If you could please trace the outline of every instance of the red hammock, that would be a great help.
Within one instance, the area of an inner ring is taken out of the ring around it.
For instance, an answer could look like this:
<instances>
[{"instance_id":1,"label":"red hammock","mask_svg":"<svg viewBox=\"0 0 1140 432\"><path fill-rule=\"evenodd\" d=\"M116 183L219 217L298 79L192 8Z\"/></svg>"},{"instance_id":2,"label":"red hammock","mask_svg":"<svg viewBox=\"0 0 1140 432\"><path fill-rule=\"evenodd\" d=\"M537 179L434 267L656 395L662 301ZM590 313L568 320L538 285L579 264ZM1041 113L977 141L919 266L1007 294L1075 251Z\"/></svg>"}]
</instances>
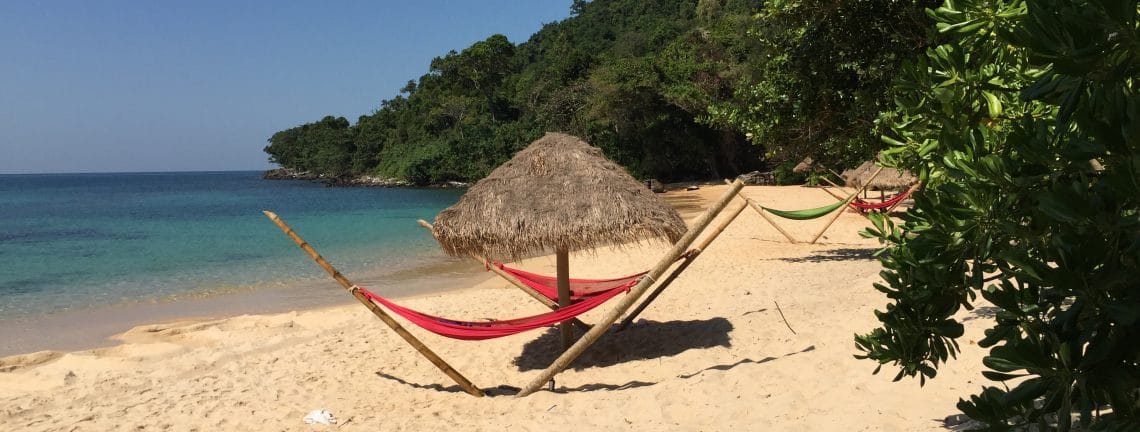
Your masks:
<instances>
[{"instance_id":1,"label":"red hammock","mask_svg":"<svg viewBox=\"0 0 1140 432\"><path fill-rule=\"evenodd\" d=\"M592 296L576 303L547 313L516 319L475 322L454 320L430 315L400 306L363 288L358 288L361 293L373 301L382 305L411 322L429 331L445 337L464 340L482 340L512 335L525 331L548 326L573 318L595 308L620 293L628 290L635 282L604 291L598 292Z\"/></svg>"},{"instance_id":2,"label":"red hammock","mask_svg":"<svg viewBox=\"0 0 1140 432\"><path fill-rule=\"evenodd\" d=\"M871 203L857 198L848 204L861 211L876 210L881 210L892 207L908 197L911 193L913 189L909 189L888 200L878 203Z\"/></svg>"},{"instance_id":3,"label":"red hammock","mask_svg":"<svg viewBox=\"0 0 1140 432\"><path fill-rule=\"evenodd\" d=\"M630 288L648 271L622 277L609 279L570 279L571 300L576 301L595 296L600 293L621 287ZM501 263L494 263L498 268L515 277L528 286L532 288L551 300L558 300L557 281L556 277L532 273L508 267Z\"/></svg>"}]
</instances>

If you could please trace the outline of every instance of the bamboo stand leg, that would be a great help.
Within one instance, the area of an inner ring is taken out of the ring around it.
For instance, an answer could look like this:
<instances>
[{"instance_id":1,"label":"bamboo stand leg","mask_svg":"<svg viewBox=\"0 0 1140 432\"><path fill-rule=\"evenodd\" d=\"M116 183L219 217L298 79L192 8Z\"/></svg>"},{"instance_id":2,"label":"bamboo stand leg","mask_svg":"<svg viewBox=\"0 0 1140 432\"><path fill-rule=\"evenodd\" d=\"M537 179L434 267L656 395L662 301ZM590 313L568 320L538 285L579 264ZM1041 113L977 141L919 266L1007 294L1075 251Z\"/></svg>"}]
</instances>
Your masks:
<instances>
[{"instance_id":1,"label":"bamboo stand leg","mask_svg":"<svg viewBox=\"0 0 1140 432\"><path fill-rule=\"evenodd\" d=\"M742 194L742 198L744 198L749 206L750 206L766 221L776 229L793 244L800 243L786 231L774 220L769 216L765 210L761 207L752 198L744 197Z\"/></svg>"},{"instance_id":2,"label":"bamboo stand leg","mask_svg":"<svg viewBox=\"0 0 1140 432\"><path fill-rule=\"evenodd\" d=\"M822 188L822 190L823 190L830 195L840 201L845 200L846 198L836 194L828 189L826 188ZM832 186L838 187L829 181L828 182L829 184L830 182Z\"/></svg>"},{"instance_id":3,"label":"bamboo stand leg","mask_svg":"<svg viewBox=\"0 0 1140 432\"><path fill-rule=\"evenodd\" d=\"M688 251L685 256L685 260L676 268L669 275L660 285L651 292L641 304L620 323L616 331L622 331L628 327L638 315L642 312L696 259L724 230L747 206L745 202L728 211L729 216L708 234L705 239L694 248Z\"/></svg>"},{"instance_id":4,"label":"bamboo stand leg","mask_svg":"<svg viewBox=\"0 0 1140 432\"><path fill-rule=\"evenodd\" d=\"M451 378L469 394L478 397L485 396L484 392L473 384L436 354L362 293L357 286L353 284L329 263L275 214L269 211L262 212L272 221L320 266L348 291L394 331L438 368Z\"/></svg>"},{"instance_id":5,"label":"bamboo stand leg","mask_svg":"<svg viewBox=\"0 0 1140 432\"><path fill-rule=\"evenodd\" d=\"M567 367L608 330L610 326L642 296L659 276L663 274L688 248L698 236L741 190L744 184L736 180L714 205L703 214L662 259L631 290L629 294L625 296L588 332L522 389L516 397L524 397L536 391Z\"/></svg>"},{"instance_id":6,"label":"bamboo stand leg","mask_svg":"<svg viewBox=\"0 0 1140 432\"><path fill-rule=\"evenodd\" d=\"M889 215L891 211L893 211L897 206L901 205L902 201L906 200L900 200L893 205L884 210L884 214ZM911 186L906 193L910 194L914 193L921 187L922 183L917 183Z\"/></svg>"},{"instance_id":7,"label":"bamboo stand leg","mask_svg":"<svg viewBox=\"0 0 1140 432\"><path fill-rule=\"evenodd\" d=\"M752 198L739 194L740 197L745 200L747 204L751 207L767 222L771 225L786 238L790 242L794 244L799 242L787 232L760 207ZM728 183L727 179L725 183Z\"/></svg>"},{"instance_id":8,"label":"bamboo stand leg","mask_svg":"<svg viewBox=\"0 0 1140 432\"><path fill-rule=\"evenodd\" d=\"M839 211L836 211L833 217L829 221L813 238L810 243L815 244L818 239L831 227L843 213L842 206ZM865 192L867 186L884 168L880 166L875 172L855 194L854 196L861 192ZM849 197L848 201L850 201Z\"/></svg>"},{"instance_id":9,"label":"bamboo stand leg","mask_svg":"<svg viewBox=\"0 0 1140 432\"><path fill-rule=\"evenodd\" d=\"M512 275L507 273L491 262L483 257L472 254L471 257L484 264L485 268L502 278L529 295L544 305L553 310L559 309L558 303L548 298L522 282ZM589 330L592 327L576 318L572 318L569 322L584 332ZM422 226L430 232L433 228L432 224L421 219L416 221Z\"/></svg>"}]
</instances>

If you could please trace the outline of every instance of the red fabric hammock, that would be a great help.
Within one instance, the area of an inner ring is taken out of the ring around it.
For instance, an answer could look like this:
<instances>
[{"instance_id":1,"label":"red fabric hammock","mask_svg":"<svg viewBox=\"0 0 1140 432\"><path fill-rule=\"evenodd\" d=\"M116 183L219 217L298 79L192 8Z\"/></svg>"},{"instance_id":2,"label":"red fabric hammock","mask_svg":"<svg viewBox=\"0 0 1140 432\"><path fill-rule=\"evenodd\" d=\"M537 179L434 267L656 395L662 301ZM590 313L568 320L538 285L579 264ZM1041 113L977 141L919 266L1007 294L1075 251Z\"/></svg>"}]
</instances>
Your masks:
<instances>
[{"instance_id":1,"label":"red fabric hammock","mask_svg":"<svg viewBox=\"0 0 1140 432\"><path fill-rule=\"evenodd\" d=\"M914 189L909 189L888 200L878 203L871 203L857 198L849 203L852 207L862 211L875 210L881 210L892 207L908 197Z\"/></svg>"},{"instance_id":2,"label":"red fabric hammock","mask_svg":"<svg viewBox=\"0 0 1140 432\"><path fill-rule=\"evenodd\" d=\"M576 303L547 313L517 319L474 322L454 320L430 315L400 306L363 288L358 288L363 295L426 330L449 338L465 340L482 340L512 335L525 331L548 326L573 318L595 308L620 293L627 291L632 283L604 291L598 292L592 296Z\"/></svg>"},{"instance_id":3,"label":"red fabric hammock","mask_svg":"<svg viewBox=\"0 0 1140 432\"><path fill-rule=\"evenodd\" d=\"M576 301L595 296L600 293L621 287L630 288L643 276L649 272L646 271L627 276L609 279L582 279L570 278L571 301ZM527 272L522 270L508 267L501 263L494 263L498 268L515 277L525 284L552 300L558 300L557 279L556 277Z\"/></svg>"}]
</instances>

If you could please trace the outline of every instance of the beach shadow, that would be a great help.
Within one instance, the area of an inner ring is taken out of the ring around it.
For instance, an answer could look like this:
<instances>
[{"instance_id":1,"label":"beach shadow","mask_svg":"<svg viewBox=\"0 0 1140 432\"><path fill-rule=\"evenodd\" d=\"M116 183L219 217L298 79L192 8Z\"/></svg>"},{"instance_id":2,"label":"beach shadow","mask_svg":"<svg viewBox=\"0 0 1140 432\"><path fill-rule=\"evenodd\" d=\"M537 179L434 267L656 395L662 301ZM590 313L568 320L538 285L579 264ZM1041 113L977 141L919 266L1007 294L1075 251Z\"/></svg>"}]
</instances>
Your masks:
<instances>
[{"instance_id":1,"label":"beach shadow","mask_svg":"<svg viewBox=\"0 0 1140 432\"><path fill-rule=\"evenodd\" d=\"M697 214L705 211L704 200L697 196L693 195L669 195L663 199L680 214L685 215Z\"/></svg>"},{"instance_id":2,"label":"beach shadow","mask_svg":"<svg viewBox=\"0 0 1140 432\"><path fill-rule=\"evenodd\" d=\"M576 370L597 367L605 367L629 361L673 356L688 350L718 347L731 347L729 334L734 327L727 319L718 317L707 320L659 322L640 320L621 332L609 331L570 365ZM520 355L513 360L519 371L546 369L562 352L560 334L556 328L551 328L536 339L525 344Z\"/></svg>"},{"instance_id":3,"label":"beach shadow","mask_svg":"<svg viewBox=\"0 0 1140 432\"><path fill-rule=\"evenodd\" d=\"M777 258L781 261L798 263L809 262L816 263L820 262L837 261L870 260L876 259L873 255L877 249L875 248L842 248L821 251L815 254L803 257L799 257Z\"/></svg>"},{"instance_id":4,"label":"beach shadow","mask_svg":"<svg viewBox=\"0 0 1140 432\"><path fill-rule=\"evenodd\" d=\"M983 307L978 307L973 310L969 312L969 316L963 318L962 320L963 322L978 319L990 319L994 318L999 310L999 308L992 306L981 306Z\"/></svg>"},{"instance_id":5,"label":"beach shadow","mask_svg":"<svg viewBox=\"0 0 1140 432\"><path fill-rule=\"evenodd\" d=\"M678 376L679 378L688 379L696 376L706 371L714 370L723 371L729 370L744 364L760 364L808 352L814 351L816 347L812 345L804 349L799 351L789 353L779 357L773 357L769 356L759 360L755 360L748 358L741 360L731 364L721 365L717 365L705 368L690 374L683 374Z\"/></svg>"},{"instance_id":6,"label":"beach shadow","mask_svg":"<svg viewBox=\"0 0 1140 432\"><path fill-rule=\"evenodd\" d=\"M428 384L413 383L392 375L378 371L375 373L378 377L396 382L402 385L417 389L428 390L445 393L466 393L459 385L444 386L438 383ZM486 396L513 396L520 392L520 388L506 385L500 385L496 387L486 388L482 388Z\"/></svg>"}]
</instances>

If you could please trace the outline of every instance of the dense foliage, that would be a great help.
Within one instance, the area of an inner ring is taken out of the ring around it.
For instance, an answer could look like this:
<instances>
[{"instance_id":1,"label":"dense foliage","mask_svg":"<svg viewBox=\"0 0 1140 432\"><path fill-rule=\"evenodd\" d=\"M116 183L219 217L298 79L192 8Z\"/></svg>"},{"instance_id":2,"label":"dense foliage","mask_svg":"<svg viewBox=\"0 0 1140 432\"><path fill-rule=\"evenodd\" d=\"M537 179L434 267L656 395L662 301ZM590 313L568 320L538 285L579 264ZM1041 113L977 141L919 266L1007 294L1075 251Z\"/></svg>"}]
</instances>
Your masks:
<instances>
[{"instance_id":1,"label":"dense foliage","mask_svg":"<svg viewBox=\"0 0 1140 432\"><path fill-rule=\"evenodd\" d=\"M917 58L928 44L930 26L923 13L924 8L941 3L935 0L882 0L878 1L834 0L770 0L748 26L751 56L747 59L751 77L736 88L732 98L715 101L710 109L710 122L746 132L753 142L764 146L773 161L796 163L806 155L833 169L852 167L872 158L883 148L875 121L879 113L891 107L892 86L903 62Z\"/></svg>"},{"instance_id":2,"label":"dense foliage","mask_svg":"<svg viewBox=\"0 0 1140 432\"><path fill-rule=\"evenodd\" d=\"M747 55L740 38L754 11L754 0L600 0L573 3L573 17L548 25L518 46L498 34L432 61L428 73L404 87L399 95L383 102L376 111L347 126L345 119L331 117L274 134L265 150L275 164L333 176L371 174L423 183L478 179L546 131L561 131L581 136L638 175L670 180L731 175L759 167L761 151L733 128L700 122L712 102L732 97L734 85L744 76L740 67Z\"/></svg>"},{"instance_id":3,"label":"dense foliage","mask_svg":"<svg viewBox=\"0 0 1140 432\"><path fill-rule=\"evenodd\" d=\"M991 325L978 345L989 348L984 375L997 382L957 406L991 431L1036 426L1069 430L1074 412L1082 424L1105 430L1140 429L1140 202L1140 101L1135 90L1140 71L1140 33L1137 26L1138 6L1136 0L954 0L929 13L946 39L922 60L906 67L897 98L898 110L883 116L893 130L884 138L893 145L886 155L889 162L914 170L927 184L899 226L880 216L868 233L888 244L881 254L885 284L875 284L892 301L877 315L883 326L855 339L865 358L900 366L898 377L934 378L938 367L956 353L963 328L956 315L962 308L973 309L982 297L993 312Z\"/></svg>"}]
</instances>

